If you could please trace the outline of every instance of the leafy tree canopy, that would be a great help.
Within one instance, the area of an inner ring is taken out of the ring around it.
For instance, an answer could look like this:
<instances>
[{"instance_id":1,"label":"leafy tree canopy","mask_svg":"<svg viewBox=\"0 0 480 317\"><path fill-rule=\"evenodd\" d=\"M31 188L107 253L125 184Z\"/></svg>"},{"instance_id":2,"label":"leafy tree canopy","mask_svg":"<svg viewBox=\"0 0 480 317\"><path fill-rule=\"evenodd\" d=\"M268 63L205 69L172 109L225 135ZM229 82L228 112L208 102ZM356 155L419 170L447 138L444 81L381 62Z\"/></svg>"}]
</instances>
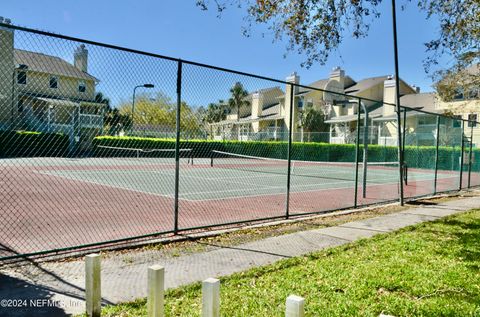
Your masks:
<instances>
[{"instance_id":1,"label":"leafy tree canopy","mask_svg":"<svg viewBox=\"0 0 480 317\"><path fill-rule=\"evenodd\" d=\"M156 98L152 99L148 94L140 95L136 98L135 105L135 111L133 117L133 127L142 125L157 126L157 128L174 130L176 126L176 103L172 102L169 97L159 92ZM181 110L180 127L181 131L190 134L199 132L200 128L200 123L192 108L183 101L181 104ZM118 107L121 116L132 116L132 102L125 102Z\"/></svg>"},{"instance_id":2,"label":"leafy tree canopy","mask_svg":"<svg viewBox=\"0 0 480 317\"><path fill-rule=\"evenodd\" d=\"M315 63L325 64L331 52L337 50L344 36L349 34L355 38L361 38L367 35L370 27L374 20L380 17L379 6L383 0L228 0L197 0L195 4L204 10L212 8L218 11L219 15L229 6L235 6L246 9L246 24L243 32L248 36L252 25L256 23L268 25L269 31L273 31L275 39L280 40L285 36L288 40L287 51L297 51L306 55L306 59L302 66L308 67ZM410 3L416 4L420 10L426 12L428 18L435 18L439 23L438 31L426 45L427 56L424 62L425 70L430 73L435 80L444 79L480 61L480 0L402 0L402 7ZM480 80L478 74L467 80L462 79L463 83L471 86L478 85ZM446 55L453 60L452 65L438 65L440 57Z\"/></svg>"}]
</instances>

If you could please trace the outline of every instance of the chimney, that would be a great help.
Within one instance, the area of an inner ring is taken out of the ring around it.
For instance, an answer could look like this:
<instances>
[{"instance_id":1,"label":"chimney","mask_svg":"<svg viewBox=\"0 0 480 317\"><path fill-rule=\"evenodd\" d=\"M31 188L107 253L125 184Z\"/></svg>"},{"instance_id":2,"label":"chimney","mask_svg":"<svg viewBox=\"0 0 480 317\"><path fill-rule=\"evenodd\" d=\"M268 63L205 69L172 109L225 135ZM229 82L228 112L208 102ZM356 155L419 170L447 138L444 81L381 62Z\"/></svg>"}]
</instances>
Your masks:
<instances>
[{"instance_id":1,"label":"chimney","mask_svg":"<svg viewBox=\"0 0 480 317\"><path fill-rule=\"evenodd\" d=\"M384 82L383 98L383 102L386 103L392 104L396 104L396 81L393 76L389 75L391 76L387 76L387 78ZM394 113L395 111L395 107L390 105L384 105L383 108L383 115L390 115Z\"/></svg>"},{"instance_id":2,"label":"chimney","mask_svg":"<svg viewBox=\"0 0 480 317\"><path fill-rule=\"evenodd\" d=\"M342 89L345 87L345 71L341 69L342 68L338 66L333 68L331 73L329 79L335 80L339 82Z\"/></svg>"},{"instance_id":3,"label":"chimney","mask_svg":"<svg viewBox=\"0 0 480 317\"><path fill-rule=\"evenodd\" d=\"M259 91L252 94L252 117L253 119L258 118L261 116L263 108L263 94Z\"/></svg>"},{"instance_id":4,"label":"chimney","mask_svg":"<svg viewBox=\"0 0 480 317\"><path fill-rule=\"evenodd\" d=\"M296 132L296 125L297 127L296 121L298 113L297 101L295 97L299 90L299 86L292 86L287 83L285 92L284 109L280 112L285 115L285 123L288 129L290 120L293 115L293 132ZM300 78L295 71L291 75L286 78L286 82L295 84L299 84ZM290 112L290 98L293 87L293 92L294 96L293 101L294 102L293 107L293 113Z\"/></svg>"},{"instance_id":5,"label":"chimney","mask_svg":"<svg viewBox=\"0 0 480 317\"><path fill-rule=\"evenodd\" d=\"M74 66L78 69L83 72L87 72L88 70L88 51L83 43L75 50L74 55Z\"/></svg>"},{"instance_id":6,"label":"chimney","mask_svg":"<svg viewBox=\"0 0 480 317\"><path fill-rule=\"evenodd\" d=\"M415 91L415 93L420 93L420 87L418 87L415 85L412 86L412 87Z\"/></svg>"}]
</instances>

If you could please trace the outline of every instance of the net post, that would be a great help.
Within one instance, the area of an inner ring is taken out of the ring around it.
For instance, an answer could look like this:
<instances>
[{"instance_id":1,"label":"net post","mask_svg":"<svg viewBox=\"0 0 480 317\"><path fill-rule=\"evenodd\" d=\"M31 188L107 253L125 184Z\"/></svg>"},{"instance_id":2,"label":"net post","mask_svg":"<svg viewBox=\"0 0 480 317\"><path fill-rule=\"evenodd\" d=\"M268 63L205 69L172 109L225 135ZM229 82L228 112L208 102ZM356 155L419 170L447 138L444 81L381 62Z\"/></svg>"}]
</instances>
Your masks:
<instances>
[{"instance_id":1,"label":"net post","mask_svg":"<svg viewBox=\"0 0 480 317\"><path fill-rule=\"evenodd\" d=\"M462 188L463 176L463 169L464 151L464 122L462 119L461 124L461 146L460 165L459 184L459 190L463 189Z\"/></svg>"},{"instance_id":2,"label":"net post","mask_svg":"<svg viewBox=\"0 0 480 317\"><path fill-rule=\"evenodd\" d=\"M437 188L438 170L439 150L439 146L440 126L440 116L437 116L436 125L436 143L435 148L436 146L435 153L435 163L434 182L434 187L433 194L435 195L437 192Z\"/></svg>"},{"instance_id":3,"label":"net post","mask_svg":"<svg viewBox=\"0 0 480 317\"><path fill-rule=\"evenodd\" d=\"M368 152L368 127L369 129L368 122L368 110L366 106L364 109L365 114L364 121L364 144L363 155L363 183L362 194L363 198L366 198L367 176L367 172Z\"/></svg>"},{"instance_id":4,"label":"net post","mask_svg":"<svg viewBox=\"0 0 480 317\"><path fill-rule=\"evenodd\" d=\"M180 150L180 133L181 103L181 94L182 86L181 88L182 78L182 61L179 59L177 69L177 82L176 86L177 98L176 121L176 132L175 155L175 190L174 207L174 234L178 234L178 220L179 208L178 204L179 196L179 184Z\"/></svg>"},{"instance_id":5,"label":"net post","mask_svg":"<svg viewBox=\"0 0 480 317\"><path fill-rule=\"evenodd\" d=\"M361 98L358 99L357 118L357 133L356 137L355 158L355 170L354 199L354 207L357 208L358 200L358 178L359 158L359 145L360 139L359 141L360 135L360 130L361 118L360 114L361 104Z\"/></svg>"},{"instance_id":6,"label":"net post","mask_svg":"<svg viewBox=\"0 0 480 317\"><path fill-rule=\"evenodd\" d=\"M474 121L469 121L471 125L470 145L469 150L469 158L468 177L468 188L472 187L471 186L471 178L472 160L473 141L473 131Z\"/></svg>"},{"instance_id":7,"label":"net post","mask_svg":"<svg viewBox=\"0 0 480 317\"><path fill-rule=\"evenodd\" d=\"M288 164L287 169L287 175L286 198L286 204L285 208L286 212L286 219L288 219L290 215L289 207L290 203L290 195L291 173L291 153L293 129L293 118L294 112L293 114L294 104L294 90L295 86L290 83L290 104L289 131L288 139L287 156L287 160Z\"/></svg>"}]
</instances>

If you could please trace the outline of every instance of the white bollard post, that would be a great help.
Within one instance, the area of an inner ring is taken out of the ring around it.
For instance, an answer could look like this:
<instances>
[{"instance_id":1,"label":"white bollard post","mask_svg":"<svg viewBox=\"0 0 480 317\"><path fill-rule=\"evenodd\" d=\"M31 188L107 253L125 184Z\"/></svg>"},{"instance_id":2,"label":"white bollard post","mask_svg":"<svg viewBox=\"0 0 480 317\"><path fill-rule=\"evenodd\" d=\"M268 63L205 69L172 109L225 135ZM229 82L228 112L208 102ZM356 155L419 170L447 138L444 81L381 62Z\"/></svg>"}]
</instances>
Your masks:
<instances>
[{"instance_id":1,"label":"white bollard post","mask_svg":"<svg viewBox=\"0 0 480 317\"><path fill-rule=\"evenodd\" d=\"M220 317L220 280L213 278L209 278L202 282L202 317Z\"/></svg>"},{"instance_id":2,"label":"white bollard post","mask_svg":"<svg viewBox=\"0 0 480 317\"><path fill-rule=\"evenodd\" d=\"M87 316L92 317L99 317L101 313L101 256L98 254L90 254L85 257L85 286L86 306L86 310Z\"/></svg>"},{"instance_id":3,"label":"white bollard post","mask_svg":"<svg viewBox=\"0 0 480 317\"><path fill-rule=\"evenodd\" d=\"M295 295L291 295L287 297L286 302L286 306L285 317L304 317L304 302L305 302L304 298Z\"/></svg>"},{"instance_id":4,"label":"white bollard post","mask_svg":"<svg viewBox=\"0 0 480 317\"><path fill-rule=\"evenodd\" d=\"M164 267L157 265L153 265L148 268L148 294L147 303L148 317L164 317Z\"/></svg>"}]
</instances>

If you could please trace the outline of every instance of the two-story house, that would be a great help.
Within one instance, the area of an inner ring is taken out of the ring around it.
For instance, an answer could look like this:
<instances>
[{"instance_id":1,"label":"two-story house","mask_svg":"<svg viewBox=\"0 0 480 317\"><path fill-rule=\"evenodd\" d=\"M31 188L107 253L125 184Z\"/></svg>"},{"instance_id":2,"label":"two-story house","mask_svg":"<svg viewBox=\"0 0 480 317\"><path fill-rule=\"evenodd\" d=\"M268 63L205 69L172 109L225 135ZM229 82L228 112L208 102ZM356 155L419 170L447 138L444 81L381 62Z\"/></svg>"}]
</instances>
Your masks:
<instances>
[{"instance_id":1,"label":"two-story house","mask_svg":"<svg viewBox=\"0 0 480 317\"><path fill-rule=\"evenodd\" d=\"M401 93L400 100L400 105L411 108L406 111L402 111L401 120L405 130L405 145L435 145L437 134L437 117L429 113L448 114L452 119L445 118L439 121L439 145L453 144L460 145L462 132L462 123L457 118L472 121L464 124L464 135L469 137L473 133L473 144L476 146L480 145L480 128L475 121L479 121L480 105L480 91L479 87L473 87L470 91L457 93L453 100L445 101L436 92L419 93L418 89L415 93ZM373 120L379 127L379 143L382 144L392 145L396 144L396 114L392 112L392 107L390 107L390 114L384 111ZM385 91L383 101L389 103L395 103L395 81L385 81ZM480 66L477 64L470 67L464 71L480 77Z\"/></svg>"},{"instance_id":2,"label":"two-story house","mask_svg":"<svg viewBox=\"0 0 480 317\"><path fill-rule=\"evenodd\" d=\"M44 132L55 132L64 133L69 136L71 149L79 151L88 150L94 137L102 132L103 126L103 113L105 105L95 102L95 89L98 79L88 73L88 51L84 45L79 45L73 53L73 64L58 57L36 52L18 49L14 47L14 30L0 27L0 130L26 130Z\"/></svg>"},{"instance_id":3,"label":"two-story house","mask_svg":"<svg viewBox=\"0 0 480 317\"><path fill-rule=\"evenodd\" d=\"M210 124L214 139L218 140L229 139L242 140L277 139L281 139L280 131L284 131L285 127L284 119L285 111L280 105L279 98L283 96L284 92L278 87L272 87L259 90L249 94L244 99L245 105L241 107L239 111L240 116L238 119L236 110L227 114L226 120Z\"/></svg>"},{"instance_id":4,"label":"two-story house","mask_svg":"<svg viewBox=\"0 0 480 317\"><path fill-rule=\"evenodd\" d=\"M310 88L296 86L300 83L300 78L295 72L286 78L287 84L283 92L279 87L260 90L247 96L249 106L245 106L240 113L240 118L236 118L236 113L230 114L226 120L212 124L216 132L215 136L218 140L227 135L232 139L244 140L260 138L267 139L285 139L291 116L293 116L292 134L294 141L304 140L303 118L308 109L312 108L321 112L324 117L325 122L329 127L326 137L321 136L320 140L332 143L353 143L356 134L358 110L362 112L360 119L364 120L365 109L369 114L369 123L368 136L370 144L378 142L379 125L390 127L390 123L373 123L372 118L393 115L394 107L382 107L382 101L385 95L391 95L392 77L388 76L377 76L356 81L349 76L345 75L345 71L338 67L332 70L329 77L306 85ZM405 94L416 93L417 89L401 81L401 92ZM369 100L363 100L360 105L357 98L347 98L345 94ZM290 112L292 88L294 94L292 112ZM379 100L379 102L374 102L370 100Z\"/></svg>"}]
</instances>

